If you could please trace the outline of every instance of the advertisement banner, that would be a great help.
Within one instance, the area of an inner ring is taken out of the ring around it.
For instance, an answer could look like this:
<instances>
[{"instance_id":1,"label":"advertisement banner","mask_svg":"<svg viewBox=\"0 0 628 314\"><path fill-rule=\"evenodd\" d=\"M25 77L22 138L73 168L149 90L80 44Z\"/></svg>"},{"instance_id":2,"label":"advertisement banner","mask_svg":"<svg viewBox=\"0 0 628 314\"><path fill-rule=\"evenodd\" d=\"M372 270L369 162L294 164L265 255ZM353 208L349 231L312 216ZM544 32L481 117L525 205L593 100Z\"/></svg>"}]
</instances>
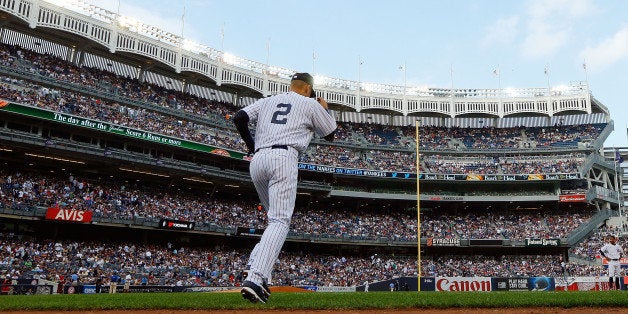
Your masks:
<instances>
[{"instance_id":1,"label":"advertisement banner","mask_svg":"<svg viewBox=\"0 0 628 314\"><path fill-rule=\"evenodd\" d=\"M474 246L502 246L504 241L500 239L470 239L469 241L469 245Z\"/></svg>"},{"instance_id":2,"label":"advertisement banner","mask_svg":"<svg viewBox=\"0 0 628 314\"><path fill-rule=\"evenodd\" d=\"M556 247L560 246L561 242L560 239L556 238L545 239L535 238L526 238L525 241L525 246L538 247Z\"/></svg>"},{"instance_id":3,"label":"advertisement banner","mask_svg":"<svg viewBox=\"0 0 628 314\"><path fill-rule=\"evenodd\" d=\"M237 227L236 231L236 235L256 236L261 237L261 236L265 230L264 228L257 228L241 227Z\"/></svg>"},{"instance_id":4,"label":"advertisement banner","mask_svg":"<svg viewBox=\"0 0 628 314\"><path fill-rule=\"evenodd\" d=\"M92 212L90 211L73 210L69 209L53 208L48 208L46 212L45 218L49 220L59 220L66 221L81 222L88 223L92 221Z\"/></svg>"},{"instance_id":5,"label":"advertisement banner","mask_svg":"<svg viewBox=\"0 0 628 314\"><path fill-rule=\"evenodd\" d=\"M421 277L421 281L420 285L421 287L421 291L435 291L435 283L436 281L434 277Z\"/></svg>"},{"instance_id":6,"label":"advertisement banner","mask_svg":"<svg viewBox=\"0 0 628 314\"><path fill-rule=\"evenodd\" d=\"M82 293L85 294L95 294L96 292L96 285L92 285L90 284L88 285L83 285L83 289Z\"/></svg>"},{"instance_id":7,"label":"advertisement banner","mask_svg":"<svg viewBox=\"0 0 628 314\"><path fill-rule=\"evenodd\" d=\"M172 137L152 132L130 128L110 123L53 111L12 103L0 108L0 109L22 115L38 118L63 124L81 127L113 134L162 144L215 154L240 159L244 159L244 153L224 149Z\"/></svg>"},{"instance_id":8,"label":"advertisement banner","mask_svg":"<svg viewBox=\"0 0 628 314\"><path fill-rule=\"evenodd\" d=\"M435 290L438 291L492 291L492 283L490 277L435 277Z\"/></svg>"},{"instance_id":9,"label":"advertisement banner","mask_svg":"<svg viewBox=\"0 0 628 314\"><path fill-rule=\"evenodd\" d=\"M317 286L315 291L318 292L356 292L356 287L354 286L349 287L333 286Z\"/></svg>"},{"instance_id":10,"label":"advertisement banner","mask_svg":"<svg viewBox=\"0 0 628 314\"><path fill-rule=\"evenodd\" d=\"M528 289L531 291L554 291L555 289L555 282L554 278L548 277L533 277L528 279Z\"/></svg>"},{"instance_id":11,"label":"advertisement banner","mask_svg":"<svg viewBox=\"0 0 628 314\"><path fill-rule=\"evenodd\" d=\"M529 175L528 176L528 180L544 180L545 178L545 176L541 174L531 174Z\"/></svg>"},{"instance_id":12,"label":"advertisement banner","mask_svg":"<svg viewBox=\"0 0 628 314\"><path fill-rule=\"evenodd\" d=\"M159 223L159 227L163 229L180 230L193 230L194 228L195 223L193 222L182 221L169 219L161 219Z\"/></svg>"},{"instance_id":13,"label":"advertisement banner","mask_svg":"<svg viewBox=\"0 0 628 314\"><path fill-rule=\"evenodd\" d=\"M610 290L610 285L607 277L555 277L555 291L606 291Z\"/></svg>"},{"instance_id":14,"label":"advertisement banner","mask_svg":"<svg viewBox=\"0 0 628 314\"><path fill-rule=\"evenodd\" d=\"M433 201L460 201L464 200L464 197L462 196L430 196L428 199L428 200Z\"/></svg>"},{"instance_id":15,"label":"advertisement banner","mask_svg":"<svg viewBox=\"0 0 628 314\"><path fill-rule=\"evenodd\" d=\"M587 202L585 194L569 194L567 195L559 195L559 202L563 203L566 202Z\"/></svg>"},{"instance_id":16,"label":"advertisement banner","mask_svg":"<svg viewBox=\"0 0 628 314\"><path fill-rule=\"evenodd\" d=\"M195 286L193 287L189 287L184 289L183 292L212 292L225 291L234 290L238 288L236 287L227 286L221 287L215 287L199 286Z\"/></svg>"},{"instance_id":17,"label":"advertisement banner","mask_svg":"<svg viewBox=\"0 0 628 314\"><path fill-rule=\"evenodd\" d=\"M427 241L427 246L460 246L460 239L458 238L453 238L449 239L445 238L428 238Z\"/></svg>"},{"instance_id":18,"label":"advertisement banner","mask_svg":"<svg viewBox=\"0 0 628 314\"><path fill-rule=\"evenodd\" d=\"M480 181L484 180L484 176L479 174L468 174L466 180L469 181Z\"/></svg>"},{"instance_id":19,"label":"advertisement banner","mask_svg":"<svg viewBox=\"0 0 628 314\"><path fill-rule=\"evenodd\" d=\"M492 278L492 285L493 291L529 291L528 278Z\"/></svg>"}]
</instances>

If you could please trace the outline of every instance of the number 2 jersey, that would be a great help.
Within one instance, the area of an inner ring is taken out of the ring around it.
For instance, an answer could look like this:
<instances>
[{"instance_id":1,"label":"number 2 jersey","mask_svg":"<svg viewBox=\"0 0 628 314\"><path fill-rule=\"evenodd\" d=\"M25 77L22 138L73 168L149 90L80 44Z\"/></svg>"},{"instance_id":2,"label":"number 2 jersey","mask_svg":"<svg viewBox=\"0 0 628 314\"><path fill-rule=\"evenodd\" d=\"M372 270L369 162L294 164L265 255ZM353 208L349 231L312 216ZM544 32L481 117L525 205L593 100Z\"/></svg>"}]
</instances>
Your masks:
<instances>
[{"instance_id":1,"label":"number 2 jersey","mask_svg":"<svg viewBox=\"0 0 628 314\"><path fill-rule=\"evenodd\" d=\"M248 114L251 123L256 123L255 132L255 150L276 145L288 145L303 153L309 144L315 132L319 137L325 137L336 130L336 122L332 115L315 100L290 91L290 92L261 99L242 109Z\"/></svg>"}]
</instances>

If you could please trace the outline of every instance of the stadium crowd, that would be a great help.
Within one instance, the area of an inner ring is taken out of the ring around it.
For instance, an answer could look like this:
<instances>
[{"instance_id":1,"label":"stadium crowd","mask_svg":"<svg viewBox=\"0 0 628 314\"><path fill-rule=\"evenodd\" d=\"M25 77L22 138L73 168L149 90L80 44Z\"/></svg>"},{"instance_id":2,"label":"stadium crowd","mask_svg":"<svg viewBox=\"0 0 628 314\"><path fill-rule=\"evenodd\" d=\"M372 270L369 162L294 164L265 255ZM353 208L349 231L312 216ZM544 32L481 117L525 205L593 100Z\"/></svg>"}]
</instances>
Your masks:
<instances>
[{"instance_id":1,"label":"stadium crowd","mask_svg":"<svg viewBox=\"0 0 628 314\"><path fill-rule=\"evenodd\" d=\"M68 83L101 93L101 97L53 88L9 77L1 77L0 98L61 112L235 150L245 151L243 143L224 119L238 110L233 104L210 100L93 68L81 67L53 56L34 53L14 46L2 45L0 64L5 67L27 71L33 75ZM12 234L0 228L0 275L12 278L44 278L62 282L71 281L74 274L82 282L92 283L102 277L108 279L113 273L130 275L135 284L230 286L241 283L246 258L241 252L223 247L209 248L183 247L177 244L152 244L51 240ZM164 188L140 183L22 171L0 168L0 208L10 208L28 212L39 206L93 211L96 217L125 219L146 218L169 218L228 227L264 227L266 215L249 202L203 197L172 187L171 193L164 193ZM590 211L542 210L531 212L473 209L463 212L447 211L429 212L422 216L422 236L437 238L512 239L565 237L594 214ZM353 168L414 172L413 154L406 148L413 144L414 128L342 122L337 133L338 142L351 145L313 145L301 158L301 162ZM348 257L298 252L282 253L272 282L277 285L323 285L346 286L417 274L415 257L392 256ZM521 149L524 139L540 147L561 146L575 147L579 141L595 140L605 125L559 126L548 128L451 128L428 126L422 128L420 143L422 149L444 150L471 149ZM291 225L292 234L363 239L385 239L391 241L416 241L416 217L413 211L352 210L331 207L327 208L296 208ZM428 256L421 264L423 276L556 276L564 274L559 257L535 256L447 256ZM576 172L586 157L580 153L558 156L523 156L491 157L478 155L461 158L437 155L428 156L421 165L424 171L439 173L539 173ZM210 123L200 123L138 107L138 103L155 108L161 107L207 119ZM570 264L571 273L598 275L602 268ZM575 253L590 256L598 242L592 238ZM108 94L122 97L126 102L113 101ZM399 149L381 151L378 146Z\"/></svg>"},{"instance_id":2,"label":"stadium crowd","mask_svg":"<svg viewBox=\"0 0 628 314\"><path fill-rule=\"evenodd\" d=\"M247 262L245 254L238 250L222 247L186 247L168 242L164 245L103 241L50 240L19 235L0 230L0 277L16 279L45 279L71 285L74 279L80 283L95 283L100 277L106 285L113 274L128 278L133 285L215 286L237 286L241 283ZM348 256L302 252L283 252L280 257L272 279L272 285L358 286L363 283L391 279L402 276L416 276L416 256L373 255L369 256ZM571 275L599 276L603 269L599 266L589 266L571 263L563 270L560 256L515 255L501 256L475 255L444 255L440 256L425 256L422 260L422 276L476 276L499 277L562 276L567 270Z\"/></svg>"},{"instance_id":3,"label":"stadium crowd","mask_svg":"<svg viewBox=\"0 0 628 314\"><path fill-rule=\"evenodd\" d=\"M129 274L133 285L220 286L236 286L240 284L246 267L246 257L241 251L222 247L209 248L180 246L169 242L164 245L103 241L94 242L84 241L39 239L0 231L0 276L19 279L46 279L71 285L72 275L77 275L79 283L94 283L101 276L106 284L113 274L118 274L123 278ZM357 286L366 281L371 282L390 279L401 276L416 276L416 256L373 255L369 256L344 256L306 252L283 252L280 257L272 279L272 285ZM601 276L604 271L602 267L571 262L561 266L561 256L545 255L443 255L439 256L424 256L422 263L422 276L507 277L552 276Z\"/></svg>"},{"instance_id":4,"label":"stadium crowd","mask_svg":"<svg viewBox=\"0 0 628 314\"><path fill-rule=\"evenodd\" d=\"M240 227L263 228L266 224L265 211L256 209L256 200L228 200L188 192L186 188L171 186L166 193L158 183L121 181L107 178L79 178L72 175L47 173L34 171L13 172L8 169L0 169L0 207L32 212L35 206L60 208L91 211L95 217L131 220L138 218L147 218L155 220L166 218L231 228ZM481 208L475 208L458 212L443 210L428 212L422 216L422 237L496 239L522 239L527 237L558 238L564 237L595 214L590 210L571 211L546 209L535 212L498 211ZM292 233L321 237L346 237L359 240L416 241L416 212L406 210L383 210L374 206L368 208L350 209L330 205L302 206L296 208L291 225Z\"/></svg>"},{"instance_id":5,"label":"stadium crowd","mask_svg":"<svg viewBox=\"0 0 628 314\"><path fill-rule=\"evenodd\" d=\"M58 112L71 114L115 124L221 147L243 151L241 140L232 130L215 128L146 110L124 106L114 102L108 103L100 99L73 92L51 89L6 77L0 77L5 84L0 84L0 98L33 105ZM573 154L564 156L527 156L498 157L470 156L462 158L438 155L428 156L425 160L423 169L428 172L441 173L509 174L514 173L573 173L584 160L584 154ZM362 151L354 148L326 145L314 145L299 157L301 162L340 167L394 171L415 172L415 165L406 161L415 159L412 152L375 150Z\"/></svg>"},{"instance_id":6,"label":"stadium crowd","mask_svg":"<svg viewBox=\"0 0 628 314\"><path fill-rule=\"evenodd\" d=\"M605 243L605 239L610 235L618 236L620 245L621 245L625 248L625 244L628 239L625 235L628 235L628 228L625 226L613 228L603 225L589 234L587 238L570 248L569 253L573 255L581 258L590 260L594 258L599 257L600 253L599 254L600 249Z\"/></svg>"},{"instance_id":7,"label":"stadium crowd","mask_svg":"<svg viewBox=\"0 0 628 314\"><path fill-rule=\"evenodd\" d=\"M139 103L149 106L167 108L207 119L224 126L226 118L238 110L233 104L210 100L187 93L140 81L136 78L123 77L107 71L86 67L79 67L72 63L51 55L43 55L14 46L2 45L3 49L0 53L0 64L6 67L18 69L46 78L73 84L109 95L117 95L129 101L121 106L129 107ZM471 149L500 149L525 148L521 139L532 139L539 147L560 146L577 146L577 142L584 142L596 139L605 125L560 126L536 128L500 128L486 127L480 128L444 127L426 126L422 127L420 143L422 149L456 149L464 147ZM368 123L341 123L337 140L351 144L363 143L373 147L382 146L403 149L414 143L414 127L397 127ZM225 147L243 150L243 145L239 143L234 146ZM102 103L111 103L111 99L98 99Z\"/></svg>"}]
</instances>

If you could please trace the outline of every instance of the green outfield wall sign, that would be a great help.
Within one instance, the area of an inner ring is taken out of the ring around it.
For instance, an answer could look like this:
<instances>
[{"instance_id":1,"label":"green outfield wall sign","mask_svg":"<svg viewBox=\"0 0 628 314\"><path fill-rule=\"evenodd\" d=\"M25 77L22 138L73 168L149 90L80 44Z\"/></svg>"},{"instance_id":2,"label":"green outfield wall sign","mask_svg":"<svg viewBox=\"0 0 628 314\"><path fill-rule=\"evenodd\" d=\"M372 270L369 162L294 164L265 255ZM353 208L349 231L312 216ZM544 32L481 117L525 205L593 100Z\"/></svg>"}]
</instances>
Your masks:
<instances>
[{"instance_id":1,"label":"green outfield wall sign","mask_svg":"<svg viewBox=\"0 0 628 314\"><path fill-rule=\"evenodd\" d=\"M12 103L0 103L0 110L51 121L63 124L77 126L85 128L114 134L131 138L177 147L240 159L245 159L245 154L238 152L194 142L167 136L143 130L139 130L114 124L91 119L29 106Z\"/></svg>"}]
</instances>

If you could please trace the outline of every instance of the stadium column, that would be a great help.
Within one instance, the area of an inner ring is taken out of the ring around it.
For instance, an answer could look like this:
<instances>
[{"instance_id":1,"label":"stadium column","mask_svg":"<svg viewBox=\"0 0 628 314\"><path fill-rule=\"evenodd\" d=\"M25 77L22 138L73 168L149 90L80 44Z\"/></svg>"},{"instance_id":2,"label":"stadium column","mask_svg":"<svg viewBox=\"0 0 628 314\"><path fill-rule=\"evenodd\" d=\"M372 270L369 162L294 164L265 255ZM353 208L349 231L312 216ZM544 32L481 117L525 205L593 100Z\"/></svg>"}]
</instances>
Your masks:
<instances>
[{"instance_id":1,"label":"stadium column","mask_svg":"<svg viewBox=\"0 0 628 314\"><path fill-rule=\"evenodd\" d=\"M181 73L182 61L183 53L181 47L177 53L176 52L175 63L175 72L177 73Z\"/></svg>"},{"instance_id":2,"label":"stadium column","mask_svg":"<svg viewBox=\"0 0 628 314\"><path fill-rule=\"evenodd\" d=\"M28 19L29 27L33 29L37 26L38 19L40 12L40 8L39 1L34 1L32 2L31 3L31 7L29 11L28 12Z\"/></svg>"},{"instance_id":3,"label":"stadium column","mask_svg":"<svg viewBox=\"0 0 628 314\"><path fill-rule=\"evenodd\" d=\"M114 26L111 28L111 32L109 40L108 46L110 53L115 53L117 48L118 36L118 23L113 23Z\"/></svg>"},{"instance_id":4,"label":"stadium column","mask_svg":"<svg viewBox=\"0 0 628 314\"><path fill-rule=\"evenodd\" d=\"M67 50L65 58L65 61L67 61L71 63L73 62L75 53L76 53L76 49L73 45L70 49Z\"/></svg>"},{"instance_id":5,"label":"stadium column","mask_svg":"<svg viewBox=\"0 0 628 314\"><path fill-rule=\"evenodd\" d=\"M221 86L222 84L224 72L223 70L224 68L224 61L222 61L223 57L223 52L221 52L220 60L219 61L217 65L216 78L216 84L217 86Z\"/></svg>"},{"instance_id":6,"label":"stadium column","mask_svg":"<svg viewBox=\"0 0 628 314\"><path fill-rule=\"evenodd\" d=\"M454 94L453 85L450 91L450 98L449 102L450 108L449 107L450 117L454 118L456 116L455 103L454 98Z\"/></svg>"},{"instance_id":7,"label":"stadium column","mask_svg":"<svg viewBox=\"0 0 628 314\"><path fill-rule=\"evenodd\" d=\"M189 87L189 82L185 79L183 79L183 83L182 90L183 93L188 93Z\"/></svg>"},{"instance_id":8,"label":"stadium column","mask_svg":"<svg viewBox=\"0 0 628 314\"><path fill-rule=\"evenodd\" d=\"M137 78L140 83L143 83L145 78L145 74L146 70L142 67L138 67L138 71Z\"/></svg>"},{"instance_id":9,"label":"stadium column","mask_svg":"<svg viewBox=\"0 0 628 314\"><path fill-rule=\"evenodd\" d=\"M268 66L267 68L264 72L264 76L262 90L262 94L266 97L271 95L270 93L270 89L268 75Z\"/></svg>"},{"instance_id":10,"label":"stadium column","mask_svg":"<svg viewBox=\"0 0 628 314\"><path fill-rule=\"evenodd\" d=\"M404 91L404 94L402 100L402 112L403 116L407 116L408 112L408 103L407 96ZM405 89L404 90L405 92ZM392 118L392 115L391 116Z\"/></svg>"},{"instance_id":11,"label":"stadium column","mask_svg":"<svg viewBox=\"0 0 628 314\"><path fill-rule=\"evenodd\" d=\"M364 106L363 105L363 98L369 97L364 95L363 95L359 92L357 96L357 98L355 104L355 108L356 112L360 112Z\"/></svg>"},{"instance_id":12,"label":"stadium column","mask_svg":"<svg viewBox=\"0 0 628 314\"><path fill-rule=\"evenodd\" d=\"M76 50L74 58L75 62L75 63L78 67L82 67L83 63L84 65L85 57L85 52L81 50L79 50L75 48Z\"/></svg>"}]
</instances>

